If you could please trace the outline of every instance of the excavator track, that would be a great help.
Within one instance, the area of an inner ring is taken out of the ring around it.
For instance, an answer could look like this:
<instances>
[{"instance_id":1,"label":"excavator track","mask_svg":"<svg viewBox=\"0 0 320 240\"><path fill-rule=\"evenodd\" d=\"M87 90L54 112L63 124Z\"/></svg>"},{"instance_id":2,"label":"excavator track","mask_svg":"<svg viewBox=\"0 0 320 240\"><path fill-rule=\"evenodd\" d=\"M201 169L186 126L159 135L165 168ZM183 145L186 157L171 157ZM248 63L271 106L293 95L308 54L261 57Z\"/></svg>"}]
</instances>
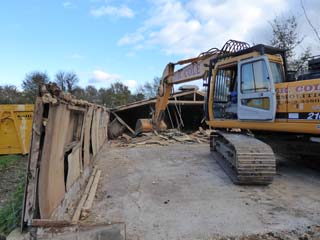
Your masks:
<instances>
[{"instance_id":1,"label":"excavator track","mask_svg":"<svg viewBox=\"0 0 320 240\"><path fill-rule=\"evenodd\" d=\"M253 137L244 134L236 133L227 133L218 131L213 133L211 136L210 145L212 153L219 164L235 184L244 185L267 185L271 183L276 172L276 160L273 151L269 145Z\"/></svg>"}]
</instances>

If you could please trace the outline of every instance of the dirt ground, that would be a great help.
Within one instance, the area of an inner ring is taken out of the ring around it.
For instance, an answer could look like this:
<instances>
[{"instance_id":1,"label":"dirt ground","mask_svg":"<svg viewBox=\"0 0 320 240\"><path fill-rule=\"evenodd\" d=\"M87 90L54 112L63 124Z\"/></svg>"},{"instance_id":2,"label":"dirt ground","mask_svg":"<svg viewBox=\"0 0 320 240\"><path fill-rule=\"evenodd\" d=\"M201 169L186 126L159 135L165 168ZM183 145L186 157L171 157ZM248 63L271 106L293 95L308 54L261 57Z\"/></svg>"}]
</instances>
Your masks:
<instances>
[{"instance_id":1,"label":"dirt ground","mask_svg":"<svg viewBox=\"0 0 320 240\"><path fill-rule=\"evenodd\" d=\"M150 239L320 239L319 233L320 215L320 172L308 168L300 164L284 159L278 164L276 177L273 183L267 187L257 186L237 186L232 183L210 154L208 145L202 144L172 144L168 146L145 146L129 148L112 147L105 145L97 158L97 164L103 173L100 181L96 199L88 222L122 222L126 224L127 240ZM249 235L259 233L264 235Z\"/></svg>"}]
</instances>

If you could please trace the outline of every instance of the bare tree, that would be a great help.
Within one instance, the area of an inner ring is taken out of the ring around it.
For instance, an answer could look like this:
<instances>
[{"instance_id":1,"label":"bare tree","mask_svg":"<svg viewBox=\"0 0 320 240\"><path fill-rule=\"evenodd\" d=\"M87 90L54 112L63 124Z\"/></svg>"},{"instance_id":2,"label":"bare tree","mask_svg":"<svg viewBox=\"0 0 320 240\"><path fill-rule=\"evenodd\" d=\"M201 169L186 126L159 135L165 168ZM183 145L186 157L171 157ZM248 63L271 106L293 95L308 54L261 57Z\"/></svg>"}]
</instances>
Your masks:
<instances>
[{"instance_id":1,"label":"bare tree","mask_svg":"<svg viewBox=\"0 0 320 240\"><path fill-rule=\"evenodd\" d=\"M319 41L320 41L320 37L319 33L312 23L309 17L308 16L302 0L300 0L300 4L303 11L305 17L309 25L312 29L316 36Z\"/></svg>"},{"instance_id":2,"label":"bare tree","mask_svg":"<svg viewBox=\"0 0 320 240\"><path fill-rule=\"evenodd\" d=\"M34 103L34 102L39 90L39 86L43 84L45 84L49 82L49 78L47 74L44 72L35 71L35 72L28 73L22 83L22 87L24 91L24 95L26 99L26 103Z\"/></svg>"},{"instance_id":3,"label":"bare tree","mask_svg":"<svg viewBox=\"0 0 320 240\"><path fill-rule=\"evenodd\" d=\"M79 79L77 75L73 72L71 72L59 71L55 76L55 81L58 85L63 91L67 91L71 93L73 93L74 89L75 89L76 85L79 81Z\"/></svg>"},{"instance_id":4,"label":"bare tree","mask_svg":"<svg viewBox=\"0 0 320 240\"><path fill-rule=\"evenodd\" d=\"M152 98L156 96L157 96L158 90L160 83L160 79L159 77L155 77L152 82L146 82L143 86L142 85L138 91L139 92L145 96L147 98Z\"/></svg>"}]
</instances>

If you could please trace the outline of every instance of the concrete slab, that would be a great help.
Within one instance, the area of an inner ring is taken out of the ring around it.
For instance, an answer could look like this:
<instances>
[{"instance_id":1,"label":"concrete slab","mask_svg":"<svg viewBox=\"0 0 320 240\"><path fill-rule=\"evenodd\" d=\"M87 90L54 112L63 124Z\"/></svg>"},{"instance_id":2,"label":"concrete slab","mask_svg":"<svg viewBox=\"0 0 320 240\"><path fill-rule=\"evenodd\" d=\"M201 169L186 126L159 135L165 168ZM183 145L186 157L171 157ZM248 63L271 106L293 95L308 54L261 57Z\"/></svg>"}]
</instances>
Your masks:
<instances>
[{"instance_id":1,"label":"concrete slab","mask_svg":"<svg viewBox=\"0 0 320 240\"><path fill-rule=\"evenodd\" d=\"M198 144L175 144L166 147L162 146L149 146L130 148L112 148L105 146L98 156L98 166L103 172L90 218L86 221L99 222L126 222L127 239L131 240L140 239L206 239L216 235L235 235L294 229L298 227L320 223L320 173L299 165L296 165L290 161L285 161L278 165L277 175L273 183L268 187L254 186L237 186L232 183L209 153L209 146Z\"/></svg>"}]
</instances>

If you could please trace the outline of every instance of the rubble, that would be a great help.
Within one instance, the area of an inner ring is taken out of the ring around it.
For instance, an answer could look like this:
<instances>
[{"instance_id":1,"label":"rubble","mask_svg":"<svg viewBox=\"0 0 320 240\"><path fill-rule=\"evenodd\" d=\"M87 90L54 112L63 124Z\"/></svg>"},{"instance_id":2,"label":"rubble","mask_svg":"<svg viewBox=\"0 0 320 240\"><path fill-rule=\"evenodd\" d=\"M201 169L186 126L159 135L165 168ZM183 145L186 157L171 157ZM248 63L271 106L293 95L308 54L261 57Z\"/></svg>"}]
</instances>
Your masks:
<instances>
[{"instance_id":1,"label":"rubble","mask_svg":"<svg viewBox=\"0 0 320 240\"><path fill-rule=\"evenodd\" d=\"M164 111L163 122L169 129L177 129L185 131L195 131L200 126L204 126L204 122L203 107L205 95L204 93L193 86L189 87L185 86L181 90L172 94L169 99L166 111ZM110 138L115 139L120 136L125 132L134 134L133 133L132 129L136 129L138 120L146 119L150 119L155 108L156 98L151 98L151 99L139 101L116 107L111 110Z\"/></svg>"},{"instance_id":2,"label":"rubble","mask_svg":"<svg viewBox=\"0 0 320 240\"><path fill-rule=\"evenodd\" d=\"M160 132L155 131L147 133L143 133L137 136L129 136L128 134L124 133L115 140L110 140L110 145L117 147L133 147L147 145L155 145L166 146L173 143L192 144L196 143L203 144L209 144L209 139L211 130L205 130L201 127L199 127L199 130L188 134L177 129L170 129Z\"/></svg>"}]
</instances>

